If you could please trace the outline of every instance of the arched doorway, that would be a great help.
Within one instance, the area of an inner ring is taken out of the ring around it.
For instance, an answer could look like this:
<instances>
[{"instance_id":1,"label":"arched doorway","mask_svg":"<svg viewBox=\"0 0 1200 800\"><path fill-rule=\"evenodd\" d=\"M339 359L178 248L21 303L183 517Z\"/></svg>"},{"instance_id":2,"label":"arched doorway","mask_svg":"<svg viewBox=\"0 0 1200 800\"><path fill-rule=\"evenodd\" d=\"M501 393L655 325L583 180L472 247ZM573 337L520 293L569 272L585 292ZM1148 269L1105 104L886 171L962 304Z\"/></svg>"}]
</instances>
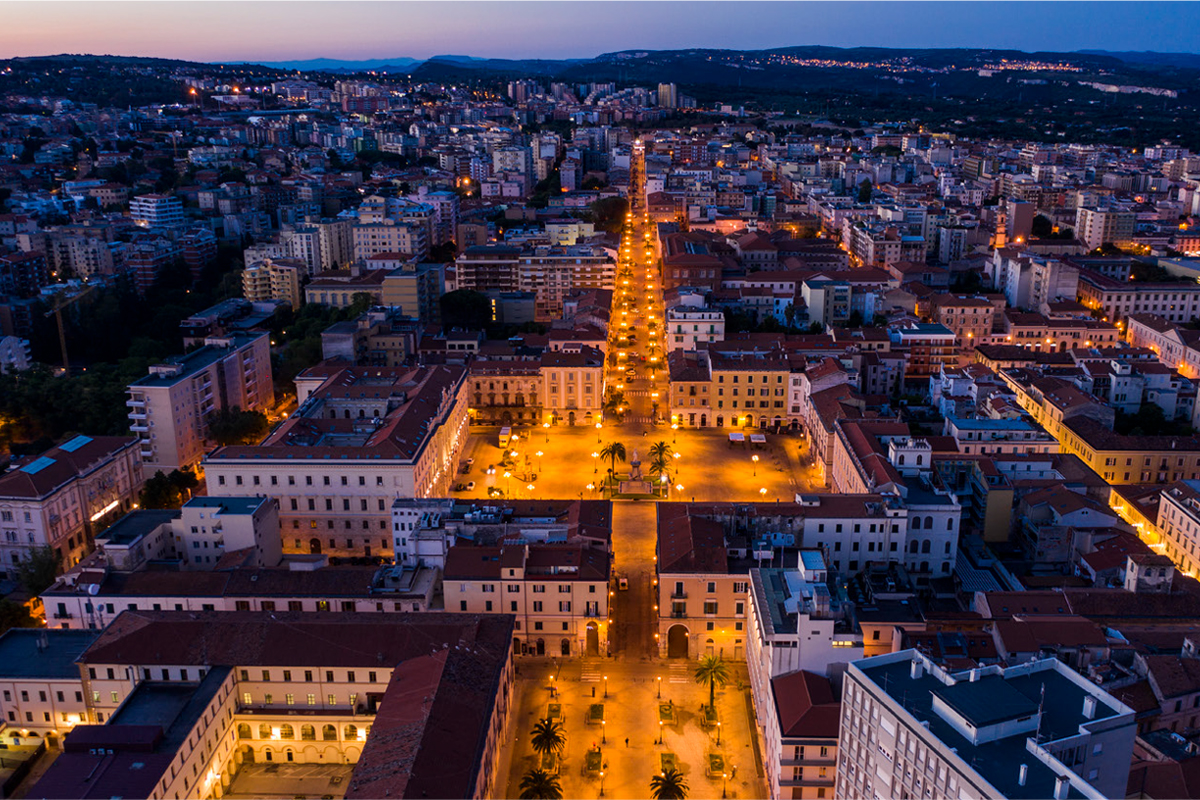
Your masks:
<instances>
[{"instance_id":1,"label":"arched doorway","mask_svg":"<svg viewBox=\"0 0 1200 800\"><path fill-rule=\"evenodd\" d=\"M687 628L680 623L671 627L668 632L668 657L673 658L688 658L688 642L689 636Z\"/></svg>"},{"instance_id":2,"label":"arched doorway","mask_svg":"<svg viewBox=\"0 0 1200 800\"><path fill-rule=\"evenodd\" d=\"M706 414L701 414L700 421L700 427L707 427L707 418Z\"/></svg>"},{"instance_id":3,"label":"arched doorway","mask_svg":"<svg viewBox=\"0 0 1200 800\"><path fill-rule=\"evenodd\" d=\"M536 640L536 655L541 656L545 655L545 644L544 639L540 638Z\"/></svg>"},{"instance_id":4,"label":"arched doorway","mask_svg":"<svg viewBox=\"0 0 1200 800\"><path fill-rule=\"evenodd\" d=\"M715 655L715 641L711 638L706 639L705 654L711 656Z\"/></svg>"},{"instance_id":5,"label":"arched doorway","mask_svg":"<svg viewBox=\"0 0 1200 800\"><path fill-rule=\"evenodd\" d=\"M562 638L560 647L562 656L569 656L571 653L571 644L570 639L566 638Z\"/></svg>"},{"instance_id":6,"label":"arched doorway","mask_svg":"<svg viewBox=\"0 0 1200 800\"><path fill-rule=\"evenodd\" d=\"M508 426L512 424L513 420L513 416L511 411L505 410L501 416L502 424Z\"/></svg>"},{"instance_id":7,"label":"arched doorway","mask_svg":"<svg viewBox=\"0 0 1200 800\"><path fill-rule=\"evenodd\" d=\"M309 545L311 554L321 554L321 541L315 537L310 540Z\"/></svg>"},{"instance_id":8,"label":"arched doorway","mask_svg":"<svg viewBox=\"0 0 1200 800\"><path fill-rule=\"evenodd\" d=\"M575 425L575 412L571 411L568 415L568 423L571 427Z\"/></svg>"},{"instance_id":9,"label":"arched doorway","mask_svg":"<svg viewBox=\"0 0 1200 800\"><path fill-rule=\"evenodd\" d=\"M598 635L598 625L594 622L588 622L586 629L586 652L588 656L599 656Z\"/></svg>"},{"instance_id":10,"label":"arched doorway","mask_svg":"<svg viewBox=\"0 0 1200 800\"><path fill-rule=\"evenodd\" d=\"M522 654L522 644L520 638L514 636L513 641L513 650L514 654Z\"/></svg>"}]
</instances>

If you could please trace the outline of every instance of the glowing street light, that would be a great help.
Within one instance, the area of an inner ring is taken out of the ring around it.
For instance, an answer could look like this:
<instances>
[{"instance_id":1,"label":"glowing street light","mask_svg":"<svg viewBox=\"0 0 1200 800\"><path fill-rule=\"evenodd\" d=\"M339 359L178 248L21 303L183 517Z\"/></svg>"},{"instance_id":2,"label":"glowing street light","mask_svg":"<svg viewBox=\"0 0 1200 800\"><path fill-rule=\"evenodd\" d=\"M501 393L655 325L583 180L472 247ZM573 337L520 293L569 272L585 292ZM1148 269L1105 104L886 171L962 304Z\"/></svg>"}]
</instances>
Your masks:
<instances>
[{"instance_id":1,"label":"glowing street light","mask_svg":"<svg viewBox=\"0 0 1200 800\"><path fill-rule=\"evenodd\" d=\"M752 461L754 465L753 470L753 476L756 476L756 471L757 463L759 460L759 456L756 454L752 456Z\"/></svg>"},{"instance_id":2,"label":"glowing street light","mask_svg":"<svg viewBox=\"0 0 1200 800\"><path fill-rule=\"evenodd\" d=\"M764 500L768 489L764 487L763 487L759 489L760 497L761 495Z\"/></svg>"},{"instance_id":3,"label":"glowing street light","mask_svg":"<svg viewBox=\"0 0 1200 800\"><path fill-rule=\"evenodd\" d=\"M658 691L657 695L658 699L661 699L661 685L662 677L658 675L657 679L657 683Z\"/></svg>"}]
</instances>

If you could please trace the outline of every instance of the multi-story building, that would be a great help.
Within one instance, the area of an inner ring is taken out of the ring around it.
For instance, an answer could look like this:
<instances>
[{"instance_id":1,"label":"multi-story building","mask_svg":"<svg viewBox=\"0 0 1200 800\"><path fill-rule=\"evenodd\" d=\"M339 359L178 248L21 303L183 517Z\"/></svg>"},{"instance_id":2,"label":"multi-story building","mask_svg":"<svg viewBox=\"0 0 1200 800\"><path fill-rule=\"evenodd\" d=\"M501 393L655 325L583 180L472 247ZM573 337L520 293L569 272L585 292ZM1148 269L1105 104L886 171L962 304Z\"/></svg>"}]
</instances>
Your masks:
<instances>
[{"instance_id":1,"label":"multi-story building","mask_svg":"<svg viewBox=\"0 0 1200 800\"><path fill-rule=\"evenodd\" d=\"M1162 490L1159 497L1157 519L1148 531L1141 523L1136 523L1140 535L1158 540L1152 543L1161 546L1162 553L1169 558L1181 572L1190 575L1200 574L1200 480L1188 479L1175 482ZM1120 498L1114 494L1113 505L1120 505Z\"/></svg>"},{"instance_id":2,"label":"multi-story building","mask_svg":"<svg viewBox=\"0 0 1200 800\"><path fill-rule=\"evenodd\" d=\"M305 272L305 265L301 262L282 259L268 259L246 266L242 273L243 296L252 302L280 301L287 303L295 310L301 306L300 276Z\"/></svg>"},{"instance_id":3,"label":"multi-story building","mask_svg":"<svg viewBox=\"0 0 1200 800\"><path fill-rule=\"evenodd\" d=\"M133 198L130 202L130 216L136 225L140 227L171 227L181 225L185 222L182 203L178 197L155 194L147 194Z\"/></svg>"},{"instance_id":4,"label":"multi-story building","mask_svg":"<svg viewBox=\"0 0 1200 800\"><path fill-rule=\"evenodd\" d=\"M788 418L788 399L790 380L790 364L781 352L767 353L735 348L731 346L709 345L709 359L712 383L709 395L714 408L716 427L723 427L728 422L729 427L764 427L785 425Z\"/></svg>"},{"instance_id":5,"label":"multi-story building","mask_svg":"<svg viewBox=\"0 0 1200 800\"><path fill-rule=\"evenodd\" d=\"M428 324L440 321L440 298L445 292L445 276L444 265L437 263L418 263L411 266L393 268L384 278L380 291L380 305L397 311L400 315Z\"/></svg>"},{"instance_id":6,"label":"multi-story building","mask_svg":"<svg viewBox=\"0 0 1200 800\"><path fill-rule=\"evenodd\" d=\"M970 350L991 335L996 308L990 301L979 297L964 297L952 295L935 295L931 301L931 314L933 321L943 325L953 333L961 349Z\"/></svg>"},{"instance_id":7,"label":"multi-story building","mask_svg":"<svg viewBox=\"0 0 1200 800\"><path fill-rule=\"evenodd\" d=\"M1136 729L1133 710L1057 659L1042 659L1010 667L990 666L949 673L917 651L907 650L853 662L846 673L841 701L836 798L906 797L1005 798L1052 798L1084 797L1093 800L1123 796L1126 790Z\"/></svg>"},{"instance_id":8,"label":"multi-story building","mask_svg":"<svg viewBox=\"0 0 1200 800\"><path fill-rule=\"evenodd\" d=\"M178 244L165 237L155 236L148 236L139 239L126 250L124 256L126 269L130 273L139 292L144 293L154 285L163 271L174 263L180 258L181 253Z\"/></svg>"},{"instance_id":9,"label":"multi-story building","mask_svg":"<svg viewBox=\"0 0 1200 800\"><path fill-rule=\"evenodd\" d=\"M35 457L25 458L0 478L0 577L6 577L37 548L50 546L64 567L73 566L91 550L93 534L134 506L143 483L142 454L139 440L134 437L96 437L78 436Z\"/></svg>"},{"instance_id":10,"label":"multi-story building","mask_svg":"<svg viewBox=\"0 0 1200 800\"><path fill-rule=\"evenodd\" d=\"M201 348L151 368L147 377L128 386L130 428L139 438L144 469L148 477L157 472L191 468L198 465L210 441L207 430L208 416L214 412L236 408L245 411L267 411L274 403L274 391L271 371L269 333L208 338Z\"/></svg>"},{"instance_id":11,"label":"multi-story building","mask_svg":"<svg viewBox=\"0 0 1200 800\"><path fill-rule=\"evenodd\" d=\"M708 427L710 420L715 420L711 400L712 376L708 350L672 350L667 357L669 377L668 402L671 423L691 427Z\"/></svg>"},{"instance_id":12,"label":"multi-story building","mask_svg":"<svg viewBox=\"0 0 1200 800\"><path fill-rule=\"evenodd\" d=\"M960 451L966 454L1028 453L1055 453L1059 451L1059 444L1051 435L1027 419L966 418L950 416L944 422L943 435L954 438Z\"/></svg>"},{"instance_id":13,"label":"multi-story building","mask_svg":"<svg viewBox=\"0 0 1200 800\"><path fill-rule=\"evenodd\" d=\"M535 295L537 320L561 319L564 301L574 290L613 289L615 282L615 264L602 248L584 245L566 247L544 246L522 249L505 245L485 245L468 249L455 261L456 288L486 292L531 292Z\"/></svg>"},{"instance_id":14,"label":"multi-story building","mask_svg":"<svg viewBox=\"0 0 1200 800\"><path fill-rule=\"evenodd\" d=\"M500 613L515 616L514 637L520 641L519 652L533 655L608 656L609 615L608 604L612 557L607 548L578 543L570 544L527 542L494 546L457 545L448 551L443 577L443 592L447 611L481 614Z\"/></svg>"},{"instance_id":15,"label":"multi-story building","mask_svg":"<svg viewBox=\"0 0 1200 800\"><path fill-rule=\"evenodd\" d=\"M451 488L458 457L466 436L468 407L466 369L456 366L402 368L330 366L313 367L296 377L298 410L259 445L221 447L207 456L203 464L210 491L233 496L268 496L278 500L284 551L357 556L393 556L390 529L392 502L397 498L446 496Z\"/></svg>"},{"instance_id":16,"label":"multi-story building","mask_svg":"<svg viewBox=\"0 0 1200 800\"><path fill-rule=\"evenodd\" d=\"M698 291L690 293L680 289L677 301L673 304L669 298L665 308L665 346L668 353L678 350L692 351L697 349L697 344L719 342L725 338L725 314L719 309L707 306L704 295Z\"/></svg>"},{"instance_id":17,"label":"multi-story building","mask_svg":"<svg viewBox=\"0 0 1200 800\"><path fill-rule=\"evenodd\" d=\"M372 305L381 303L384 279L388 276L388 270L380 269L361 270L353 269L326 272L304 286L305 302L339 308L349 308L362 296L368 297Z\"/></svg>"},{"instance_id":18,"label":"multi-story building","mask_svg":"<svg viewBox=\"0 0 1200 800\"><path fill-rule=\"evenodd\" d=\"M589 426L602 419L604 395L604 355L594 347L583 346L569 349L546 350L531 356L508 358L479 357L470 363L470 412L472 421L503 424L583 424Z\"/></svg>"},{"instance_id":19,"label":"multi-story building","mask_svg":"<svg viewBox=\"0 0 1200 800\"><path fill-rule=\"evenodd\" d=\"M1145 313L1155 315L1173 323L1182 324L1190 322L1200 315L1200 285L1191 279L1169 283L1120 279L1087 270L1081 270L1078 285L1078 299L1087 307L1102 314L1107 320L1117 324L1131 314Z\"/></svg>"},{"instance_id":20,"label":"multi-story building","mask_svg":"<svg viewBox=\"0 0 1200 800\"><path fill-rule=\"evenodd\" d=\"M404 253L418 260L424 260L429 254L430 243L428 226L417 221L397 220L387 218L373 223L358 223L353 226L354 259L361 261L381 253Z\"/></svg>"},{"instance_id":21,"label":"multi-story building","mask_svg":"<svg viewBox=\"0 0 1200 800\"><path fill-rule=\"evenodd\" d=\"M765 746L764 767L767 771L769 796L774 800L784 800L788 798L832 798L836 778L838 729L840 718L840 707L831 681L822 675L809 671L798 671L771 678L770 691L760 706L756 700L756 715Z\"/></svg>"},{"instance_id":22,"label":"multi-story building","mask_svg":"<svg viewBox=\"0 0 1200 800\"><path fill-rule=\"evenodd\" d=\"M941 323L908 323L889 328L893 352L899 351L906 352L908 356L905 371L907 377L926 377L940 373L943 368L956 366L958 347L955 333Z\"/></svg>"},{"instance_id":23,"label":"multi-story building","mask_svg":"<svg viewBox=\"0 0 1200 800\"><path fill-rule=\"evenodd\" d=\"M1079 207L1076 211L1074 233L1090 249L1096 249L1107 243L1121 246L1132 242L1137 218L1133 210L1111 208Z\"/></svg>"},{"instance_id":24,"label":"multi-story building","mask_svg":"<svg viewBox=\"0 0 1200 800\"><path fill-rule=\"evenodd\" d=\"M77 725L88 721L88 701L83 692L77 660L96 638L96 632L12 628L0 637L0 717L7 724L4 730L6 744L45 743L48 750L56 750L62 746L62 737Z\"/></svg>"},{"instance_id":25,"label":"multi-story building","mask_svg":"<svg viewBox=\"0 0 1200 800\"><path fill-rule=\"evenodd\" d=\"M32 789L39 796L80 799L91 795L145 797L211 797L236 788L238 774L245 763L277 762L353 766L344 791L348 798L421 796L490 797L496 793L499 749L509 732L513 674L511 617L452 614L389 614L383 617L350 613L184 612L126 611L75 658L75 683L69 690L63 682L64 706L79 692L84 696L81 718L63 740L63 751ZM64 673L71 644L44 668L26 658L33 675ZM412 696L429 698L415 719L405 712ZM64 638L84 636L79 632L53 632Z\"/></svg>"}]
</instances>

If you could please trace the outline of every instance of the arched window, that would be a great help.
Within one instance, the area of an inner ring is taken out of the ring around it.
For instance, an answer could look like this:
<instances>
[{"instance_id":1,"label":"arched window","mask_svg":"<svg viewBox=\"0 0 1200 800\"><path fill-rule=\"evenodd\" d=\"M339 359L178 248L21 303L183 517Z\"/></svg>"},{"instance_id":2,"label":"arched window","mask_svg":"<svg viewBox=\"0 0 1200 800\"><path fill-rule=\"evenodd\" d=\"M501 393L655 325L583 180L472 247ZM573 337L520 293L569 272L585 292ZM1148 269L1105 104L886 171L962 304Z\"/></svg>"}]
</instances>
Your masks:
<instances>
[{"instance_id":1,"label":"arched window","mask_svg":"<svg viewBox=\"0 0 1200 800\"><path fill-rule=\"evenodd\" d=\"M913 530L917 530L921 529L921 518L918 516L913 517L911 527Z\"/></svg>"},{"instance_id":2,"label":"arched window","mask_svg":"<svg viewBox=\"0 0 1200 800\"><path fill-rule=\"evenodd\" d=\"M931 552L931 540L927 539L922 542L921 547L921 554L927 554Z\"/></svg>"},{"instance_id":3,"label":"arched window","mask_svg":"<svg viewBox=\"0 0 1200 800\"><path fill-rule=\"evenodd\" d=\"M295 738L295 734L293 726L289 724L283 724L280 728L281 739L290 740Z\"/></svg>"},{"instance_id":4,"label":"arched window","mask_svg":"<svg viewBox=\"0 0 1200 800\"><path fill-rule=\"evenodd\" d=\"M904 454L900 454L898 460L898 464L901 466L905 465L905 456Z\"/></svg>"},{"instance_id":5,"label":"arched window","mask_svg":"<svg viewBox=\"0 0 1200 800\"><path fill-rule=\"evenodd\" d=\"M344 725L343 734L345 740L356 740L358 732L356 726L352 724Z\"/></svg>"},{"instance_id":6,"label":"arched window","mask_svg":"<svg viewBox=\"0 0 1200 800\"><path fill-rule=\"evenodd\" d=\"M915 554L918 552L918 541L914 540L910 542L909 548L909 552Z\"/></svg>"},{"instance_id":7,"label":"arched window","mask_svg":"<svg viewBox=\"0 0 1200 800\"><path fill-rule=\"evenodd\" d=\"M271 739L271 730L268 724L260 724L258 730L258 738L263 739Z\"/></svg>"},{"instance_id":8,"label":"arched window","mask_svg":"<svg viewBox=\"0 0 1200 800\"><path fill-rule=\"evenodd\" d=\"M322 738L326 741L337 741L337 735L336 726L327 723L323 728Z\"/></svg>"},{"instance_id":9,"label":"arched window","mask_svg":"<svg viewBox=\"0 0 1200 800\"><path fill-rule=\"evenodd\" d=\"M315 728L311 725L306 724L301 726L301 740L313 741L316 739Z\"/></svg>"},{"instance_id":10,"label":"arched window","mask_svg":"<svg viewBox=\"0 0 1200 800\"><path fill-rule=\"evenodd\" d=\"M934 524L932 515L925 518L925 528L928 530L932 530Z\"/></svg>"},{"instance_id":11,"label":"arched window","mask_svg":"<svg viewBox=\"0 0 1200 800\"><path fill-rule=\"evenodd\" d=\"M919 454L917 456L917 465L919 466L923 464L923 456Z\"/></svg>"},{"instance_id":12,"label":"arched window","mask_svg":"<svg viewBox=\"0 0 1200 800\"><path fill-rule=\"evenodd\" d=\"M252 730L250 725L245 723L239 723L237 727L237 735L239 739L252 739Z\"/></svg>"},{"instance_id":13,"label":"arched window","mask_svg":"<svg viewBox=\"0 0 1200 800\"><path fill-rule=\"evenodd\" d=\"M954 528L954 520L952 516L947 519L947 530L951 532Z\"/></svg>"}]
</instances>

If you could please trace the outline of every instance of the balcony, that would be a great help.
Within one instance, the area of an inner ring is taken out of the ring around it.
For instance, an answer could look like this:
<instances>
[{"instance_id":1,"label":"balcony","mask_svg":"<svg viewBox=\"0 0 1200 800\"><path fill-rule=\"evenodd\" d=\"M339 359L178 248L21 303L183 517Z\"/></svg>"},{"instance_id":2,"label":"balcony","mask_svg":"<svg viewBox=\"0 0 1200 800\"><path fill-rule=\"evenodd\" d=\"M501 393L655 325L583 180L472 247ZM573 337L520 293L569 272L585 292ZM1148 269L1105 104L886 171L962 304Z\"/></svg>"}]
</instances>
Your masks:
<instances>
[{"instance_id":1,"label":"balcony","mask_svg":"<svg viewBox=\"0 0 1200 800\"><path fill-rule=\"evenodd\" d=\"M670 618L677 619L684 619L688 617L686 611L673 610L670 614Z\"/></svg>"},{"instance_id":2,"label":"balcony","mask_svg":"<svg viewBox=\"0 0 1200 800\"><path fill-rule=\"evenodd\" d=\"M687 599L687 592L683 590L677 590L672 591L671 596L670 594L671 599Z\"/></svg>"},{"instance_id":3,"label":"balcony","mask_svg":"<svg viewBox=\"0 0 1200 800\"><path fill-rule=\"evenodd\" d=\"M148 432L148 427L145 425L131 425L130 428L131 431L140 433Z\"/></svg>"}]
</instances>

